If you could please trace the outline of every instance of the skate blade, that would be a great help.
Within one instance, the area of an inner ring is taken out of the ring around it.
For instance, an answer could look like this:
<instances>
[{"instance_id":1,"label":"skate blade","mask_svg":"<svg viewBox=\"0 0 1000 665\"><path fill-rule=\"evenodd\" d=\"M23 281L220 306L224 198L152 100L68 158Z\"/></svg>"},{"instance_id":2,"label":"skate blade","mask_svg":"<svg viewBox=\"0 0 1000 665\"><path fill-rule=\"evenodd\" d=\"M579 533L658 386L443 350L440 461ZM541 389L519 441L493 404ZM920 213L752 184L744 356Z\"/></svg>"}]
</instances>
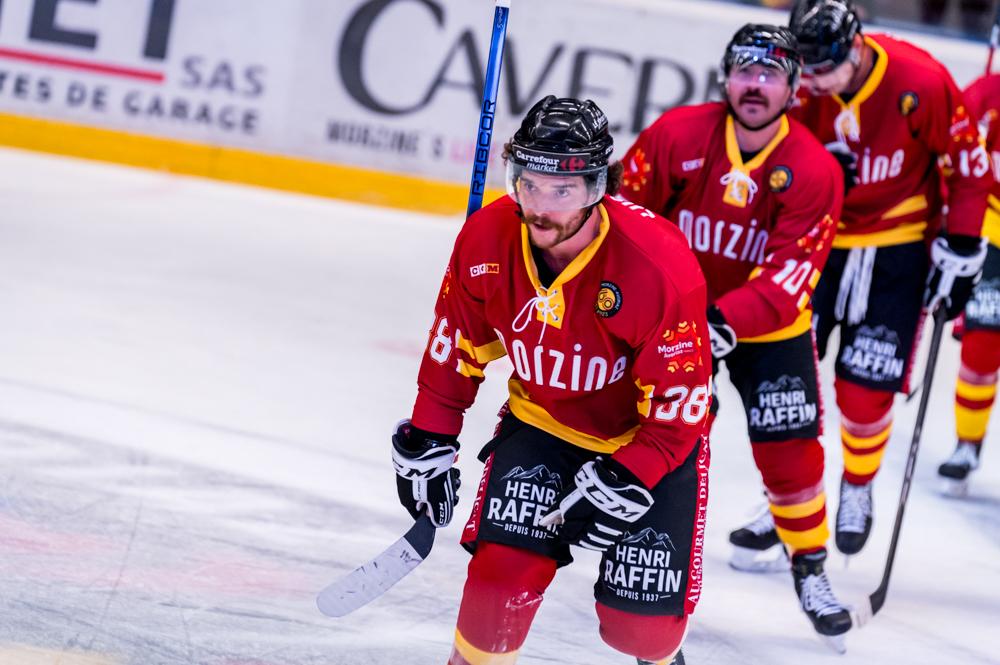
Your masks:
<instances>
[{"instance_id":1,"label":"skate blade","mask_svg":"<svg viewBox=\"0 0 1000 665\"><path fill-rule=\"evenodd\" d=\"M847 650L846 643L846 634L831 636L818 634L822 641L830 648L841 655L846 654Z\"/></svg>"},{"instance_id":2,"label":"skate blade","mask_svg":"<svg viewBox=\"0 0 1000 665\"><path fill-rule=\"evenodd\" d=\"M766 550L756 550L748 548L733 546L733 551L729 563L733 569L743 572L767 574L772 573L787 572L790 568L790 562L783 549L780 545L776 545ZM770 558L765 557L769 553L776 554Z\"/></svg>"},{"instance_id":3,"label":"skate blade","mask_svg":"<svg viewBox=\"0 0 1000 665\"><path fill-rule=\"evenodd\" d=\"M969 478L961 480L948 478L943 478L941 486L941 494L946 497L951 498L967 498L969 490Z\"/></svg>"}]
</instances>

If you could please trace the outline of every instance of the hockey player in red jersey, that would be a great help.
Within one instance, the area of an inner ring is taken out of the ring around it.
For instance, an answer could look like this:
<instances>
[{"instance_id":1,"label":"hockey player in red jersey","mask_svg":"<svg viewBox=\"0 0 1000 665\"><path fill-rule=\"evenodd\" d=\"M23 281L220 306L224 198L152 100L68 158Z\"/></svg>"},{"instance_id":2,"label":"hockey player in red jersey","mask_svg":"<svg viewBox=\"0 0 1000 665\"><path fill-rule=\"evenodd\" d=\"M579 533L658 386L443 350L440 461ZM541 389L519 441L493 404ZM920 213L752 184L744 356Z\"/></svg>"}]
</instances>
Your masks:
<instances>
[{"instance_id":1,"label":"hockey player in red jersey","mask_svg":"<svg viewBox=\"0 0 1000 665\"><path fill-rule=\"evenodd\" d=\"M847 167L850 185L833 251L813 298L818 342L821 357L833 328L841 327L835 386L840 413L844 468L836 526L836 545L845 554L858 553L866 542L872 525L872 484L890 436L894 393L906 391L924 306L942 302L949 319L962 312L986 252L979 239L989 186L988 159L959 91L946 69L923 50L884 35L863 34L851 0L800 0L791 12L790 27L798 39L804 58L803 94L795 114ZM947 189L947 221L942 229L943 195Z\"/></svg>"},{"instance_id":2,"label":"hockey player in red jersey","mask_svg":"<svg viewBox=\"0 0 1000 665\"><path fill-rule=\"evenodd\" d=\"M570 544L603 552L595 596L601 636L611 646L644 662L668 664L679 650L700 591L709 450L704 433L710 402L711 359L707 336L705 282L682 234L642 207L611 197L621 182L621 163L608 165L613 146L606 117L593 102L549 97L534 105L506 149L508 195L471 216L459 234L436 304L436 316L418 377L418 394L411 419L400 424L392 440L400 501L415 518L426 510L438 527L450 521L458 487L457 470L452 467L465 410L473 403L487 362L507 354L515 369L508 382L510 396L495 436L479 453L485 468L461 543L473 553L460 608L450 665L513 664L556 568L572 562Z\"/></svg>"},{"instance_id":3,"label":"hockey player in red jersey","mask_svg":"<svg viewBox=\"0 0 1000 665\"><path fill-rule=\"evenodd\" d=\"M962 336L961 361L955 394L955 411L957 446L951 457L939 466L939 474L947 481L949 493L964 494L969 473L978 467L981 450L997 389L998 371L1000 367L1000 75L991 74L974 81L963 93L972 119L977 120L980 137L985 141L990 157L989 163L992 183L982 234L988 242L987 253L982 276L964 310L964 331Z\"/></svg>"},{"instance_id":4,"label":"hockey player in red jersey","mask_svg":"<svg viewBox=\"0 0 1000 665\"><path fill-rule=\"evenodd\" d=\"M714 360L727 365L731 379L743 398L753 455L767 492L769 510L756 525L733 532L729 538L738 549L732 565L745 568L755 564L747 556L783 543L791 555L794 584L802 606L817 630L842 650L842 636L853 625L848 610L834 596L823 568L828 537L823 479L824 456L820 441L822 413L811 324L810 296L828 256L842 202L843 184L840 167L807 130L786 116L798 84L800 64L795 40L786 28L751 24L739 29L727 47L722 64L722 85L726 101L669 110L641 134L626 156L624 195L677 223L694 250L708 281L710 330Z\"/></svg>"}]
</instances>

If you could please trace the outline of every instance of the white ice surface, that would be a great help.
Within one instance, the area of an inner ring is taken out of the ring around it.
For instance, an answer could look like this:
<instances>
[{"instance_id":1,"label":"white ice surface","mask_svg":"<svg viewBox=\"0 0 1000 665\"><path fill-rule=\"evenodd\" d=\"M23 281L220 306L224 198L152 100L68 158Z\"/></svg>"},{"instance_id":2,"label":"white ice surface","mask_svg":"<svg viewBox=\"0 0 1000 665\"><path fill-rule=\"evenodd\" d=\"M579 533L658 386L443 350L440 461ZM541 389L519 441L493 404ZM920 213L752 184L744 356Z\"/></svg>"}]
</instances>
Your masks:
<instances>
[{"instance_id":1,"label":"white ice surface","mask_svg":"<svg viewBox=\"0 0 1000 665\"><path fill-rule=\"evenodd\" d=\"M328 620L317 613L312 596L329 581L367 559L404 532L410 520L397 504L388 451L388 432L412 408L416 372L441 275L461 220L430 217L0 149L0 654L0 661L14 665L87 662L136 664L265 665L443 664L449 651L467 556L456 543L481 468L474 453L490 432L504 394L505 360L495 364L467 421L461 466L465 480L457 521L442 533L429 560L380 600L344 620ZM934 469L953 447L952 393L959 346L945 339L887 605L869 626L848 636L848 655L839 657L820 644L797 606L789 575L742 575L727 568L727 531L745 520L761 497L737 395L723 380L723 411L715 429L704 593L685 649L689 663L875 663L894 665L1000 662L1000 467L993 433L966 501L940 498ZM575 564L559 573L535 621L520 663L632 663L601 643L592 606L596 559L581 550ZM876 490L876 523L871 543L845 570L843 557L832 553L828 568L842 598L861 599L879 584L917 400L896 406L896 428ZM841 464L828 361L824 365L831 519Z\"/></svg>"}]
</instances>

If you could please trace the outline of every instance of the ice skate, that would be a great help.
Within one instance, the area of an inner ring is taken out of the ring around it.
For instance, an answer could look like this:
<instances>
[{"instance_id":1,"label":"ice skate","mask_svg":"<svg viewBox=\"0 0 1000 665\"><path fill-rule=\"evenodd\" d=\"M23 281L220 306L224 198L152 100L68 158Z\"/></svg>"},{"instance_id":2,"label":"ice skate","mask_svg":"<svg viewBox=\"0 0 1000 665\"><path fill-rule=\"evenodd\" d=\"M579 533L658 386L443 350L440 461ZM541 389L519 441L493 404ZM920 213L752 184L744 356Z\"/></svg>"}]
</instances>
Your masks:
<instances>
[{"instance_id":1,"label":"ice skate","mask_svg":"<svg viewBox=\"0 0 1000 665\"><path fill-rule=\"evenodd\" d=\"M977 444L965 441L959 441L952 455L938 467L938 473L944 482L942 490L945 495L955 497L963 497L967 495L968 491L969 476L979 465L979 457L981 446Z\"/></svg>"},{"instance_id":2,"label":"ice skate","mask_svg":"<svg viewBox=\"0 0 1000 665\"><path fill-rule=\"evenodd\" d=\"M823 567L827 554L825 550L817 552L795 555L792 559L792 570L795 588L800 600L801 606L821 639L837 652L842 654L846 652L845 634L850 630L853 624L849 608L840 602L835 596Z\"/></svg>"},{"instance_id":3,"label":"ice skate","mask_svg":"<svg viewBox=\"0 0 1000 665\"><path fill-rule=\"evenodd\" d=\"M668 662L666 661L660 661L658 662L641 659L637 659L637 665L685 665L685 662L683 652L679 650L674 659Z\"/></svg>"},{"instance_id":4,"label":"ice skate","mask_svg":"<svg viewBox=\"0 0 1000 665\"><path fill-rule=\"evenodd\" d=\"M734 548L729 562L731 567L744 572L765 573L788 571L789 563L785 549L778 536L770 509L765 505L763 510L754 520L742 527L729 533L729 539Z\"/></svg>"},{"instance_id":5,"label":"ice skate","mask_svg":"<svg viewBox=\"0 0 1000 665\"><path fill-rule=\"evenodd\" d=\"M846 555L855 555L864 547L870 533L873 519L872 492L872 481L862 485L854 485L842 479L840 494L840 500L837 514L835 539L838 550Z\"/></svg>"}]
</instances>

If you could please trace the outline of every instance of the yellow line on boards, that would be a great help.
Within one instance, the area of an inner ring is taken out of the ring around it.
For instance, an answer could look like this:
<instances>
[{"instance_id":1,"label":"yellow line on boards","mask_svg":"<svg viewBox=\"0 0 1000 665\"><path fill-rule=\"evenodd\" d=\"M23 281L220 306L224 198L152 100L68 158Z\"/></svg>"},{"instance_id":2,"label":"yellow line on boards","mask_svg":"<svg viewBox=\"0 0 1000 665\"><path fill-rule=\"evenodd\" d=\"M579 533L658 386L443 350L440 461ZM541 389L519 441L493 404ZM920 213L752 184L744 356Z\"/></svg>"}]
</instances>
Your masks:
<instances>
[{"instance_id":1,"label":"yellow line on boards","mask_svg":"<svg viewBox=\"0 0 1000 665\"><path fill-rule=\"evenodd\" d=\"M445 215L460 214L466 209L469 188L451 183L306 159L256 152L237 148L214 146L50 120L0 113L0 145L104 161L252 185L364 203ZM493 201L504 193L499 190L488 190L484 201Z\"/></svg>"}]
</instances>

